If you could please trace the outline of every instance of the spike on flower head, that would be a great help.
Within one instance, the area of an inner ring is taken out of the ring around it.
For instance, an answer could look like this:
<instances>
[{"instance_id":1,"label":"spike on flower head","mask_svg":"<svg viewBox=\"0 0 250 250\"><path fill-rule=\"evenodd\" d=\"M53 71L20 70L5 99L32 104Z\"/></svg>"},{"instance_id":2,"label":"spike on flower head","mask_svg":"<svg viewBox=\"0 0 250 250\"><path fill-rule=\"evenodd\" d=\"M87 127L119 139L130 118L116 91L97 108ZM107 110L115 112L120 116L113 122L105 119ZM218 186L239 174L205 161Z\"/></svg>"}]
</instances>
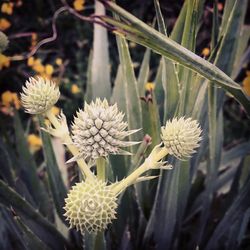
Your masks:
<instances>
[{"instance_id":1,"label":"spike on flower head","mask_svg":"<svg viewBox=\"0 0 250 250\"><path fill-rule=\"evenodd\" d=\"M23 92L22 94L21 92L21 98L22 104L26 112L32 114L39 114L43 113L47 111L58 101L60 94L59 89L53 81L39 77L36 78L30 77L26 82L24 87L22 88Z\"/></svg>"},{"instance_id":2,"label":"spike on flower head","mask_svg":"<svg viewBox=\"0 0 250 250\"><path fill-rule=\"evenodd\" d=\"M89 104L85 103L84 111L80 110L74 118L74 123L72 127L73 139L75 146L79 149L80 153L79 157L89 158L95 159L101 157L105 157L109 154L126 154L129 153L119 148L133 145L138 143L134 142L122 141L125 137L137 131L138 130L134 130L126 131L128 124L123 121L124 115L123 113L119 111L116 104L110 106L105 98L102 102L98 97L94 103L93 101Z\"/></svg>"},{"instance_id":3,"label":"spike on flower head","mask_svg":"<svg viewBox=\"0 0 250 250\"><path fill-rule=\"evenodd\" d=\"M161 128L161 137L165 147L167 148L169 154L173 155L177 158L183 160L189 157L194 153L196 148L199 147L199 143L201 140L201 133L202 131L197 121L190 118L185 119L184 116L180 118L175 118L170 121L167 121L166 126Z\"/></svg>"},{"instance_id":4,"label":"spike on flower head","mask_svg":"<svg viewBox=\"0 0 250 250\"><path fill-rule=\"evenodd\" d=\"M81 182L72 187L71 191L69 192L68 196L65 200L66 204L64 208L66 212L65 214L66 218L69 222L71 227L75 227L83 233L87 230L90 233L101 231L107 228L107 226L112 220L116 218L117 199L116 194L112 191L111 186L107 186L105 182L97 179L92 180L86 180L86 182Z\"/></svg>"}]
</instances>

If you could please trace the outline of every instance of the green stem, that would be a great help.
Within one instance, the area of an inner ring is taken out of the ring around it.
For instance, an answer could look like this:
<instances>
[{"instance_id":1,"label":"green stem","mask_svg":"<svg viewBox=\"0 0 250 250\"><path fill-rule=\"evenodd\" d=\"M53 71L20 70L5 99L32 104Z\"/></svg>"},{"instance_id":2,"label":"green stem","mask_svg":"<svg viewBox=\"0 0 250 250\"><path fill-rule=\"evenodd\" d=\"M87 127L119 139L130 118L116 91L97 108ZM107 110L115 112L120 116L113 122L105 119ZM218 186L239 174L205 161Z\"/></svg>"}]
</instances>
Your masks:
<instances>
[{"instance_id":1,"label":"green stem","mask_svg":"<svg viewBox=\"0 0 250 250\"><path fill-rule=\"evenodd\" d=\"M105 163L106 163L104 158L102 157L101 157L96 160L97 174L97 178L105 182L106 180L106 174Z\"/></svg>"},{"instance_id":2,"label":"green stem","mask_svg":"<svg viewBox=\"0 0 250 250\"><path fill-rule=\"evenodd\" d=\"M132 173L127 177L124 179L114 187L113 192L118 194L122 191L127 187L133 184L142 174L151 169L154 169L155 167L158 163L158 161L165 157L168 153L167 149L164 146L156 155L151 157L149 156L140 167L139 167Z\"/></svg>"},{"instance_id":3,"label":"green stem","mask_svg":"<svg viewBox=\"0 0 250 250\"><path fill-rule=\"evenodd\" d=\"M64 135L60 137L60 138L64 144L66 144L67 147L73 156L75 156L79 155L79 153L78 149L74 146L71 138L69 134L70 133L68 133ZM77 163L82 173L86 178L90 178L92 179L95 177L86 163L83 159L79 159L78 158ZM61 124L60 123L56 117L52 112L52 110L50 110L46 112L46 115L50 122L51 122L55 129L59 129L61 128Z\"/></svg>"}]
</instances>

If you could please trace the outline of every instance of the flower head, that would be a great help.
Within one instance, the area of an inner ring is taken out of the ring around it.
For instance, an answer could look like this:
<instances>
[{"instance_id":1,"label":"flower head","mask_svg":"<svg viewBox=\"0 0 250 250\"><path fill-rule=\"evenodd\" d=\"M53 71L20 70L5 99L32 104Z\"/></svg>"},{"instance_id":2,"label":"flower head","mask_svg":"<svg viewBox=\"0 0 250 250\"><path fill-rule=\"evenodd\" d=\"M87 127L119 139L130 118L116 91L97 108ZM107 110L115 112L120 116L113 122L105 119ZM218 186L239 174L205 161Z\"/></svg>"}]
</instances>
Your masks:
<instances>
[{"instance_id":1,"label":"flower head","mask_svg":"<svg viewBox=\"0 0 250 250\"><path fill-rule=\"evenodd\" d=\"M191 154L195 152L195 148L199 147L199 143L201 140L201 130L199 125L197 121L190 118L186 119L183 117L179 118L175 118L171 121L167 121L166 126L161 128L161 137L165 147L167 148L169 154L173 155L178 158L182 160L191 156Z\"/></svg>"},{"instance_id":2,"label":"flower head","mask_svg":"<svg viewBox=\"0 0 250 250\"><path fill-rule=\"evenodd\" d=\"M94 180L86 180L86 182L81 182L72 187L71 191L69 192L68 196L65 200L66 204L64 208L66 212L65 215L70 224L71 227L75 227L83 233L86 230L91 233L92 232L96 232L104 230L111 221L116 218L117 198L114 192L112 191L111 186L107 186L105 182L102 181L95 178Z\"/></svg>"},{"instance_id":3,"label":"flower head","mask_svg":"<svg viewBox=\"0 0 250 250\"><path fill-rule=\"evenodd\" d=\"M21 98L22 104L25 109L26 112L32 114L39 114L43 113L47 111L58 101L60 94L59 89L55 84L55 83L49 80L39 77L35 78L31 77L26 81L26 85L23 88L23 93L21 93Z\"/></svg>"},{"instance_id":4,"label":"flower head","mask_svg":"<svg viewBox=\"0 0 250 250\"><path fill-rule=\"evenodd\" d=\"M126 154L129 153L119 148L133 145L138 142L130 142L122 141L125 137L137 131L138 130L134 130L126 131L128 124L123 121L124 114L119 111L116 104L110 106L105 98L102 102L98 97L94 103L92 100L91 104L85 103L84 111L80 110L74 119L74 123L72 127L73 139L74 145L79 149L80 153L79 157L89 158L95 159L101 157L105 157L109 154Z\"/></svg>"}]
</instances>

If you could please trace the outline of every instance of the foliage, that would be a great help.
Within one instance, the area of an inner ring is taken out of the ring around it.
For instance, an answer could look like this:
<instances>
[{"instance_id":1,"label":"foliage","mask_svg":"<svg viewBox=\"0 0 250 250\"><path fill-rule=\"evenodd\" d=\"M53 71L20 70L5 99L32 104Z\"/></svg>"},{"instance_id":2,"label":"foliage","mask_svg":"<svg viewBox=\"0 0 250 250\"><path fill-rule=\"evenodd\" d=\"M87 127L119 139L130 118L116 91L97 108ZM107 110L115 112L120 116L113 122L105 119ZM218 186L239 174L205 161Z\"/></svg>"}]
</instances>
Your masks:
<instances>
[{"instance_id":1,"label":"foliage","mask_svg":"<svg viewBox=\"0 0 250 250\"><path fill-rule=\"evenodd\" d=\"M95 6L95 16L89 19L91 11L80 1L72 3L76 10L63 2L54 4L50 0L51 7L47 16L40 19L33 15L27 24L34 20L33 29L39 32L45 30L49 22L55 25L59 14L63 16L58 23L58 32L52 43L44 45L50 52L35 49L42 37L42 33L31 32L29 36L30 41L19 46L9 38L10 42L0 62L0 82L11 82L8 91L19 91L26 76L36 74L53 79L59 83L62 94L59 104L67 116L71 118L76 109L83 106L83 99L89 101L97 97L106 97L112 103L117 102L118 106L125 114L129 129L143 128L139 133L131 134L129 140L142 142L140 146L131 148L132 156L110 156L106 171L110 181L121 180L140 165L150 152L160 141L160 131L168 119L182 116L191 117L199 121L203 130L201 146L193 158L187 161L176 160L170 156L167 160L175 166L172 171L152 170L150 174L159 177L149 181L133 185L120 197L117 218L103 235L92 236L87 233L83 236L73 229L69 229L63 213L64 200L70 185L79 180L78 170L73 163L69 163L68 171L64 163L68 152L59 146L58 141L41 130L43 152L40 151L41 143L36 144L36 149L31 151L32 140L27 141L28 134L37 133L39 125L45 127L42 117L32 119L19 110L18 98L10 92L1 104L0 175L0 249L81 249L84 243L86 249L197 249L244 249L249 246L249 236L250 201L248 196L250 191L249 159L250 145L249 137L245 136L249 130L249 121L246 115L250 113L250 103L245 86L241 87L237 82L249 51L247 44L250 34L249 27L243 24L248 4L246 0L226 0L223 12L218 9L217 0L213 3L210 50L203 52L203 58L198 55L198 39L202 29L203 14L208 6L204 0L186 0L170 34L158 0L153 0L157 24L151 26L142 21L112 1L101 1L109 12L105 16L105 10L99 1ZM147 47L138 71L134 67L128 40ZM30 1L24 5L30 8L36 6L36 15L41 16L46 6L43 1ZM10 20L12 7L24 17L22 6L4 6L6 20ZM93 42L90 37L90 26L79 18L92 22L99 22L101 26L95 24ZM241 131L240 140L234 140L234 131L230 132L235 125ZM19 49L29 47L36 54L20 54ZM112 49L117 44L119 59L118 66L114 67L117 61ZM8 29L5 24L4 33L10 29L21 30L20 23L16 27L10 24ZM107 30L112 31L117 40L108 37ZM12 74L12 65L14 64L16 73ZM17 62L27 59L27 64ZM243 105L235 103L234 98ZM112 71L108 71L110 62ZM231 122L232 116L237 122Z\"/></svg>"}]
</instances>

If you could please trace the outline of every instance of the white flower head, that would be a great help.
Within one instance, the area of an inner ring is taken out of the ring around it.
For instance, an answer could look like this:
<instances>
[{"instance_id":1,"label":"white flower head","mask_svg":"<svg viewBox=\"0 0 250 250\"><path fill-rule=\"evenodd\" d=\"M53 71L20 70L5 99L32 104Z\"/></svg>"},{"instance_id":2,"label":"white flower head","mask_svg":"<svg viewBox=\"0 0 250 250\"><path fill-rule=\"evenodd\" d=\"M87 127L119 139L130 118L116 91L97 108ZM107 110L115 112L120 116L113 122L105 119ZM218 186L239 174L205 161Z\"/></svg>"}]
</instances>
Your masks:
<instances>
[{"instance_id":1,"label":"white flower head","mask_svg":"<svg viewBox=\"0 0 250 250\"><path fill-rule=\"evenodd\" d=\"M36 78L30 77L26 82L22 89L24 93L21 93L21 98L22 104L26 112L32 114L41 114L47 111L58 101L60 94L59 89L55 83L53 81L39 77Z\"/></svg>"},{"instance_id":2,"label":"white flower head","mask_svg":"<svg viewBox=\"0 0 250 250\"><path fill-rule=\"evenodd\" d=\"M66 213L64 214L69 222L71 227L75 227L83 233L84 233L86 229L89 233L101 231L107 228L107 226L112 220L116 218L117 198L116 194L112 190L111 186L106 185L106 183L96 178L92 180L86 180L86 182L80 182L73 186L65 200L65 208Z\"/></svg>"},{"instance_id":3,"label":"white flower head","mask_svg":"<svg viewBox=\"0 0 250 250\"><path fill-rule=\"evenodd\" d=\"M167 149L169 154L173 155L177 158L183 160L190 157L195 151L195 149L199 147L199 143L201 140L201 133L202 131L197 121L190 118L185 119L184 116L180 118L175 118L166 122L166 126L161 128L161 138L164 144Z\"/></svg>"},{"instance_id":4,"label":"white flower head","mask_svg":"<svg viewBox=\"0 0 250 250\"><path fill-rule=\"evenodd\" d=\"M109 154L128 154L128 152L120 149L120 147L125 147L133 145L139 142L133 142L123 141L123 139L129 135L138 131L139 130L133 130L127 131L126 129L128 125L127 122L123 122L124 114L119 111L116 104L110 106L105 98L102 102L98 97L94 103L93 101L89 104L85 103L84 110L79 110L74 118L74 122L72 127L73 139L75 146L79 149L80 153L79 157L83 157L85 158L89 157L92 159L96 159L100 157L105 157Z\"/></svg>"}]
</instances>

